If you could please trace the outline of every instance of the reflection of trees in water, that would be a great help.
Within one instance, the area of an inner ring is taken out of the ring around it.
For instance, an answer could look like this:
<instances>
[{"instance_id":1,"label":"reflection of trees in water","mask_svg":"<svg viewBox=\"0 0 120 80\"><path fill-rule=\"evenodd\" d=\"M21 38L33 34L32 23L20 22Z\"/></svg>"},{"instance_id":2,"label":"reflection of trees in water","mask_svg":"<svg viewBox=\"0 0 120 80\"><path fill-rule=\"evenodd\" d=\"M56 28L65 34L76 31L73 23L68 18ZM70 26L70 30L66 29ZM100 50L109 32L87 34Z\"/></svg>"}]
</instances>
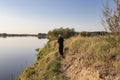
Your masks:
<instances>
[{"instance_id":1,"label":"reflection of trees in water","mask_svg":"<svg viewBox=\"0 0 120 80\"><path fill-rule=\"evenodd\" d=\"M0 38L4 38L11 37L35 37L39 39L46 39L46 37L42 37L32 36L0 36Z\"/></svg>"}]
</instances>

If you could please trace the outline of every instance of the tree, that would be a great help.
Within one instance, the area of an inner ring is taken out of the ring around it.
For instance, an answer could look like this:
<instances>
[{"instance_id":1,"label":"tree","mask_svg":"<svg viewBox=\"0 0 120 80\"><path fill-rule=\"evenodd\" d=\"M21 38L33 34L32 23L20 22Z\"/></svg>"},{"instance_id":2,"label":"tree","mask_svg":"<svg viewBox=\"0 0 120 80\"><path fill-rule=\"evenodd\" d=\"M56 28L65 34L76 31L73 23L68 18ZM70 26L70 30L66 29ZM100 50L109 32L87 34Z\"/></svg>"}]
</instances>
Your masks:
<instances>
[{"instance_id":1,"label":"tree","mask_svg":"<svg viewBox=\"0 0 120 80\"><path fill-rule=\"evenodd\" d=\"M113 0L115 5L115 7L111 7L108 5L108 1L110 0L108 0L106 5L104 6L103 13L102 23L106 31L109 31L113 33L119 33L120 31L120 0Z\"/></svg>"},{"instance_id":2,"label":"tree","mask_svg":"<svg viewBox=\"0 0 120 80\"><path fill-rule=\"evenodd\" d=\"M54 40L57 39L59 34L63 36L64 38L68 38L75 35L76 33L74 29L72 28L73 29L68 28L64 28L60 27L62 28L58 28L48 32L48 35L47 35L50 40Z\"/></svg>"}]
</instances>

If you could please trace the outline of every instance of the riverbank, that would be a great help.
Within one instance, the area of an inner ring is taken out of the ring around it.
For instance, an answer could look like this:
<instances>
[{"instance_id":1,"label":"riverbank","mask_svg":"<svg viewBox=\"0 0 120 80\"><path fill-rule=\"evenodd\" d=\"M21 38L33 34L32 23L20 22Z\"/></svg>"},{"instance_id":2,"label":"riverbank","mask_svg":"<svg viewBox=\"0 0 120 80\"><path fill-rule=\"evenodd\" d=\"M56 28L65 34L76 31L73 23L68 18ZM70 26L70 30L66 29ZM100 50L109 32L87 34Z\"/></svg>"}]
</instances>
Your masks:
<instances>
[{"instance_id":1,"label":"riverbank","mask_svg":"<svg viewBox=\"0 0 120 80\"><path fill-rule=\"evenodd\" d=\"M62 58L58 53L58 47L57 40L51 41L46 44L45 47L40 50L37 55L37 59L33 66L26 67L26 68L21 74L18 79L19 80L116 80L120 79L120 53L119 55L120 49L120 36L116 36L115 38L112 36L103 36L87 37L75 36L68 39L66 39L64 45L65 45L64 52L65 58Z\"/></svg>"}]
</instances>

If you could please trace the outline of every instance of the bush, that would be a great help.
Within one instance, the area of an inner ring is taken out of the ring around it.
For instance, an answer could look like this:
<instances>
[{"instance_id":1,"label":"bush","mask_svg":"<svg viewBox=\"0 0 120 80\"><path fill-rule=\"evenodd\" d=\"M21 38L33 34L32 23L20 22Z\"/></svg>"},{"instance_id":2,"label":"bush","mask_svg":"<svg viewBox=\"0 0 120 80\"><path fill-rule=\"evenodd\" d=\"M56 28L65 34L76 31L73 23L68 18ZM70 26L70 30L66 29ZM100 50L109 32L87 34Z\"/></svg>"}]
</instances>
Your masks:
<instances>
[{"instance_id":1,"label":"bush","mask_svg":"<svg viewBox=\"0 0 120 80\"><path fill-rule=\"evenodd\" d=\"M76 33L74 29L64 28L59 28L57 29L52 30L54 31L49 31L48 33L48 37L50 40L54 40L57 39L59 34L63 36L64 38L68 38L75 35Z\"/></svg>"},{"instance_id":2,"label":"bush","mask_svg":"<svg viewBox=\"0 0 120 80\"><path fill-rule=\"evenodd\" d=\"M99 32L101 31L95 32L87 32L83 31L85 32L80 32L80 35L83 37L90 37L100 35L107 35L108 33L103 31Z\"/></svg>"},{"instance_id":3,"label":"bush","mask_svg":"<svg viewBox=\"0 0 120 80\"><path fill-rule=\"evenodd\" d=\"M102 18L102 23L106 31L109 31L116 34L116 33L120 33L120 24L119 24L120 23L120 0L113 0L115 4L114 4L114 7L112 6L112 7L108 5L108 1L107 4L104 6L104 9L103 9L103 18ZM109 0L108 0L109 1Z\"/></svg>"}]
</instances>

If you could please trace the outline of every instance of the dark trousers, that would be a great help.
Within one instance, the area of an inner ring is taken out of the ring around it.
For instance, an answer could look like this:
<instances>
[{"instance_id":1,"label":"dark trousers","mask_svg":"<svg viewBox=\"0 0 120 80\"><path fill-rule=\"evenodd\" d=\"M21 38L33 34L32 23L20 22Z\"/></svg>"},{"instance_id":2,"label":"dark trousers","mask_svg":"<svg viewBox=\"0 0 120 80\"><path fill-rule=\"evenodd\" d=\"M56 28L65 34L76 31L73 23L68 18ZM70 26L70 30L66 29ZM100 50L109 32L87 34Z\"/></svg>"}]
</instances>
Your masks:
<instances>
[{"instance_id":1,"label":"dark trousers","mask_svg":"<svg viewBox=\"0 0 120 80\"><path fill-rule=\"evenodd\" d=\"M63 57L63 46L60 46L59 49L60 56L61 54Z\"/></svg>"}]
</instances>

